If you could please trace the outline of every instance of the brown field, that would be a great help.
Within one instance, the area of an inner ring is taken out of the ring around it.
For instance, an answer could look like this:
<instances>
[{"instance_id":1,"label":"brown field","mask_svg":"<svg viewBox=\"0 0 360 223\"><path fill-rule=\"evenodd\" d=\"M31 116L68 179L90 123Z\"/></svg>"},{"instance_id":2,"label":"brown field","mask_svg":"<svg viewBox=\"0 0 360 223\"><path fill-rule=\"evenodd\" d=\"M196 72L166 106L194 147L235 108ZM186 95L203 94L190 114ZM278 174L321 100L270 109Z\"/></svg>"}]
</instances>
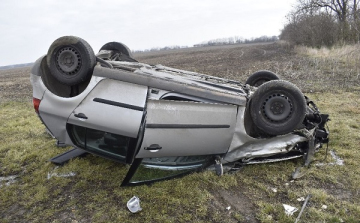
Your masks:
<instances>
[{"instance_id":1,"label":"brown field","mask_svg":"<svg viewBox=\"0 0 360 223\"><path fill-rule=\"evenodd\" d=\"M180 50L151 52L134 55L137 60L151 64L160 64L181 69L189 70L245 82L249 75L259 70L269 70L276 73L284 79L292 82L306 92L325 91L332 89L350 90L360 85L360 54L353 50L349 49L347 51L339 52L335 55L330 55L326 57L321 57L314 53L311 57L298 54L299 49L294 49L285 43L281 43L252 44L206 47ZM304 55L304 48L300 52Z\"/></svg>"},{"instance_id":2,"label":"brown field","mask_svg":"<svg viewBox=\"0 0 360 223\"><path fill-rule=\"evenodd\" d=\"M18 68L7 70L0 70L0 102L2 103L6 101L21 101L28 100L28 101L32 100L32 88L30 82L30 73L31 67L26 67L24 68Z\"/></svg>"},{"instance_id":3,"label":"brown field","mask_svg":"<svg viewBox=\"0 0 360 223\"><path fill-rule=\"evenodd\" d=\"M303 178L293 181L290 177L292 171L303 163L301 159L269 164L261 164L242 167L239 171L219 177L211 170L196 173L177 179L156 183L150 186L143 186L123 188L119 186L128 167L92 155L82 159L76 159L57 169L48 159L68 149L55 147L55 141L48 136L32 108L32 90L29 79L30 67L0 71L0 179L15 175L15 181L0 181L0 222L250 222L294 222L299 211L292 216L286 216L282 204L288 204L300 208L304 202L296 199L312 194L312 196L299 222L360 222L360 154L359 150L360 138L360 57L359 46L353 46L339 50L311 50L304 48L293 48L284 43L221 46L141 53L133 56L141 62L163 65L236 80L244 82L249 75L259 70L269 70L278 74L283 79L293 82L314 100L322 112L330 114L332 121L328 124L331 131L329 151L335 152L345 162L343 166L337 165L330 154L324 161L325 149L316 154L315 161ZM130 214L126 208L126 201L136 194L140 199L143 210L136 214ZM55 172L61 173L76 172L76 177L46 179L47 174Z\"/></svg>"},{"instance_id":4,"label":"brown field","mask_svg":"<svg viewBox=\"0 0 360 223\"><path fill-rule=\"evenodd\" d=\"M283 79L293 82L305 92L318 92L336 90L357 90L360 85L360 53L354 54L353 50L349 49L346 51L327 57L307 57L303 55L299 55L293 48L284 43L267 43L265 44L250 44L204 47L174 50L137 53L133 55L135 59L148 64L158 64L230 79L245 82L248 76L259 70L269 70L276 73ZM0 97L1 101L17 100L31 99L32 91L29 80L30 67L0 70Z\"/></svg>"}]
</instances>

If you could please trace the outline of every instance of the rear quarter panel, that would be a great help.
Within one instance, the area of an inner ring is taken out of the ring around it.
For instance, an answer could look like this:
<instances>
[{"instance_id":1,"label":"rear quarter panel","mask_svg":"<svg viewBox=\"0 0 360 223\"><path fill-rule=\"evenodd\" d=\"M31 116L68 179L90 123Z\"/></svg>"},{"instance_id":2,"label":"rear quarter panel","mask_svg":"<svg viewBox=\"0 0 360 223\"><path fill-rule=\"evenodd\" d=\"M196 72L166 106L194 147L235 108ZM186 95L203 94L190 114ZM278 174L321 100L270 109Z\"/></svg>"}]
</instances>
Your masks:
<instances>
[{"instance_id":1,"label":"rear quarter panel","mask_svg":"<svg viewBox=\"0 0 360 223\"><path fill-rule=\"evenodd\" d=\"M62 142L66 144L73 145L67 133L66 129L66 125L68 118L73 111L83 100L91 91L103 78L93 76L87 88L80 94L74 97L68 98L60 97L47 90L44 94L39 107L39 114L43 121L46 125L55 138Z\"/></svg>"}]
</instances>

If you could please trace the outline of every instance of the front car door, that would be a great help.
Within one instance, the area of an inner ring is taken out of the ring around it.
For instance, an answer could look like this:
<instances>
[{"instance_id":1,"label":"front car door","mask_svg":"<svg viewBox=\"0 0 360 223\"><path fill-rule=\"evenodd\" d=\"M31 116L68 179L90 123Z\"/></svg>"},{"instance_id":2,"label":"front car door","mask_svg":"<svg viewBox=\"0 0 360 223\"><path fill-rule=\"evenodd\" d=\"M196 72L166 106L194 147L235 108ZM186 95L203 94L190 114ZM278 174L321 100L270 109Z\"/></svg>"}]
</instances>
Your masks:
<instances>
[{"instance_id":1,"label":"front car door","mask_svg":"<svg viewBox=\"0 0 360 223\"><path fill-rule=\"evenodd\" d=\"M153 182L180 176L199 170L211 164L214 160L214 156L226 153L228 151L233 135L236 122L237 106L226 104L207 103L188 101L156 100L148 100L147 105L147 111L144 138L134 161L122 185L135 185Z\"/></svg>"},{"instance_id":2,"label":"front car door","mask_svg":"<svg viewBox=\"0 0 360 223\"><path fill-rule=\"evenodd\" d=\"M237 106L233 105L184 101L160 100L149 100L147 104L147 111L145 133L142 144L136 158L162 157L177 156L193 156L198 155L221 154L226 153L230 145L233 135L236 122Z\"/></svg>"}]
</instances>

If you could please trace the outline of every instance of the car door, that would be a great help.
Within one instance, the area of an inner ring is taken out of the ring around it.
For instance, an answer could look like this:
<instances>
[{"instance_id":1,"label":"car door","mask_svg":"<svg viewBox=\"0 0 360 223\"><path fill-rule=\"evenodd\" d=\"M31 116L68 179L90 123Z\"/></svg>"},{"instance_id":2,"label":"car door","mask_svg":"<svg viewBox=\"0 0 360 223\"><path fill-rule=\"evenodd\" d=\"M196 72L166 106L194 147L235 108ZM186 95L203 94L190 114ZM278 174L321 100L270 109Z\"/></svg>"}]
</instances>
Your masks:
<instances>
[{"instance_id":1,"label":"car door","mask_svg":"<svg viewBox=\"0 0 360 223\"><path fill-rule=\"evenodd\" d=\"M132 163L136 151L136 145L138 141L140 127L143 122L148 87L110 79L105 79L100 82L74 110L68 119L67 130L71 139L75 145L89 152L118 161L128 163Z\"/></svg>"},{"instance_id":2,"label":"car door","mask_svg":"<svg viewBox=\"0 0 360 223\"><path fill-rule=\"evenodd\" d=\"M130 168L127 175L124 180L121 186L146 184L158 181L182 176L189 173L203 169L214 162L215 155L227 153L234 133L237 111L237 106L226 104L205 103L190 101L154 100L149 99L147 103L147 110L145 130L142 142L133 164Z\"/></svg>"},{"instance_id":3,"label":"car door","mask_svg":"<svg viewBox=\"0 0 360 223\"><path fill-rule=\"evenodd\" d=\"M237 106L226 104L204 103L188 101L156 100L148 100L145 132L142 144L136 158L163 157L194 156L200 155L219 154L226 153L230 145L233 136L236 120Z\"/></svg>"}]
</instances>

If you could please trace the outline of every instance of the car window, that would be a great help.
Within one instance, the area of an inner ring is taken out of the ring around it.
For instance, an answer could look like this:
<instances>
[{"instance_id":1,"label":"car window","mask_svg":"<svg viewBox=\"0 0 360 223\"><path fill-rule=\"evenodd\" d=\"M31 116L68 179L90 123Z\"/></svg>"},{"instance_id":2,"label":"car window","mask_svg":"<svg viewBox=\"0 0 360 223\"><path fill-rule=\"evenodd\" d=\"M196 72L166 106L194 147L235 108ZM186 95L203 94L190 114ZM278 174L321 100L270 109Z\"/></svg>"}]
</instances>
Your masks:
<instances>
[{"instance_id":1,"label":"car window","mask_svg":"<svg viewBox=\"0 0 360 223\"><path fill-rule=\"evenodd\" d=\"M208 155L203 156L197 156L175 157L169 157L149 158L139 159L141 161L135 172L133 173L131 178L127 184L129 185L133 185L156 182L160 180L169 179L175 177L179 177L184 175L201 169L209 165L213 157L214 156Z\"/></svg>"},{"instance_id":2,"label":"car window","mask_svg":"<svg viewBox=\"0 0 360 223\"><path fill-rule=\"evenodd\" d=\"M69 124L68 130L75 145L87 151L103 156L110 158L115 159L121 162L126 162L126 156L130 148L132 148L134 139L132 138L115 134L106 132Z\"/></svg>"}]
</instances>

